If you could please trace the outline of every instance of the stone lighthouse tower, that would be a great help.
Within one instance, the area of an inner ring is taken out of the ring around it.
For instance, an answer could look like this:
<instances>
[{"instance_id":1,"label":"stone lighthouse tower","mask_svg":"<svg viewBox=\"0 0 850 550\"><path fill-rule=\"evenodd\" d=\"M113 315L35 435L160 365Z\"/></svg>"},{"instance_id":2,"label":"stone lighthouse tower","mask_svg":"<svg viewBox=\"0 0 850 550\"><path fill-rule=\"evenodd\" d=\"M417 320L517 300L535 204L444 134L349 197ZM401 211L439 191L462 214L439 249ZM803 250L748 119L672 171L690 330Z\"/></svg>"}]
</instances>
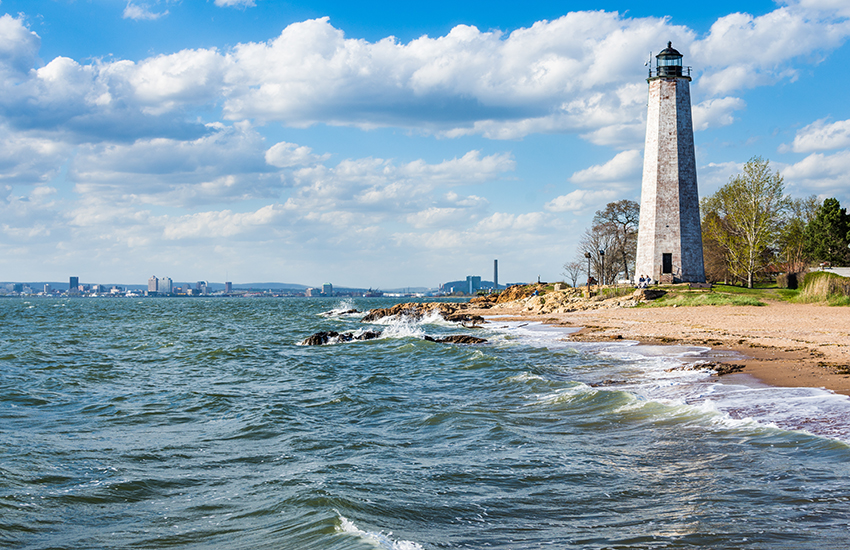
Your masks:
<instances>
[{"instance_id":1,"label":"stone lighthouse tower","mask_svg":"<svg viewBox=\"0 0 850 550\"><path fill-rule=\"evenodd\" d=\"M648 276L656 281L669 282L705 282L705 278L689 86L691 80L689 67L683 72L682 55L669 43L656 57L656 68L649 71L648 111L641 196L641 204L635 272L635 277Z\"/></svg>"}]
</instances>

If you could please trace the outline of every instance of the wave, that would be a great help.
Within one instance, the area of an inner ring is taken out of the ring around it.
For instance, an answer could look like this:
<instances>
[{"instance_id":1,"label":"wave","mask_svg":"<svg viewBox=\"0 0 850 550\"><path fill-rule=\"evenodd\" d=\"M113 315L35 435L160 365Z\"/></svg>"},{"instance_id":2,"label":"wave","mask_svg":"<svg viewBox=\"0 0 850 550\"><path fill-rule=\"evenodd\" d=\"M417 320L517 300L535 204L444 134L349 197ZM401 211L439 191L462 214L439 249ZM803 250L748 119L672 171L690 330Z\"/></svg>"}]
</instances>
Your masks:
<instances>
[{"instance_id":1,"label":"wave","mask_svg":"<svg viewBox=\"0 0 850 550\"><path fill-rule=\"evenodd\" d=\"M336 527L338 532L356 536L365 542L373 544L376 548L380 548L390 550L424 550L420 544L410 541L392 539L392 532L385 534L382 532L373 532L363 531L350 520L339 514L339 525Z\"/></svg>"},{"instance_id":2,"label":"wave","mask_svg":"<svg viewBox=\"0 0 850 550\"><path fill-rule=\"evenodd\" d=\"M699 368L699 363L710 358L711 348L679 345L665 346L643 345L629 341L607 342L573 342L563 339L568 331L542 324L498 321L487 323L486 328L502 335L502 342L509 345L525 345L545 348L552 352L575 349L584 359L559 368L559 375L583 384L538 396L539 402L561 407L575 400L605 409L606 404L617 406L605 412L616 412L636 421L667 422L698 425L705 428L746 429L754 433L775 430L800 433L850 444L850 398L821 388L788 388L767 386L746 375L718 377L708 368ZM615 393L606 398L598 392Z\"/></svg>"}]
</instances>

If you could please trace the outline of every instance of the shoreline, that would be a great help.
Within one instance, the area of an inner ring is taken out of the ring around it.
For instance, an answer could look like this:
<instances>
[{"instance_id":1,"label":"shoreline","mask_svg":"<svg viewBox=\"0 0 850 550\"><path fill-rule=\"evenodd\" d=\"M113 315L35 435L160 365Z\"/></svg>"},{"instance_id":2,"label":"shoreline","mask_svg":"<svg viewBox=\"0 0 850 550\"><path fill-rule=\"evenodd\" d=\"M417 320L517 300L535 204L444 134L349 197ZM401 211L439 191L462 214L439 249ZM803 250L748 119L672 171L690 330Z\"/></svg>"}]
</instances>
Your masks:
<instances>
[{"instance_id":1,"label":"shoreline","mask_svg":"<svg viewBox=\"0 0 850 550\"><path fill-rule=\"evenodd\" d=\"M486 309L473 309L466 312L486 317L509 318L580 329L566 338L573 341L633 340L645 345L687 345L711 348L710 359L717 364L731 368L733 372L745 374L769 386L821 388L850 397L850 311L844 308L812 304L794 304L783 302L771 302L764 306L712 306L600 309L569 312L538 313L523 311L523 302L513 302Z\"/></svg>"}]
</instances>

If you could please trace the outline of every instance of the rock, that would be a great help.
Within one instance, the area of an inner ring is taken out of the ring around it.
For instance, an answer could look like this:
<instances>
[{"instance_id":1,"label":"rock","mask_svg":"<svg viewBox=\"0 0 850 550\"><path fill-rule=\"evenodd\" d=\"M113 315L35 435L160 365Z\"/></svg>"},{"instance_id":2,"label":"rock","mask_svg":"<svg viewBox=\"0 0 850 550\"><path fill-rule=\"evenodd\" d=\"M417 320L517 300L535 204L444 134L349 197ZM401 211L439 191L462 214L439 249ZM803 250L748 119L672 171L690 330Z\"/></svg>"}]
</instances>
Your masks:
<instances>
[{"instance_id":1,"label":"rock","mask_svg":"<svg viewBox=\"0 0 850 550\"><path fill-rule=\"evenodd\" d=\"M745 365L741 364L718 364L712 368L716 371L716 376L722 376L728 374L740 372L744 370Z\"/></svg>"},{"instance_id":2,"label":"rock","mask_svg":"<svg viewBox=\"0 0 850 550\"><path fill-rule=\"evenodd\" d=\"M405 317L415 320L419 320L428 315L436 312L444 319L448 319L452 316L460 315L455 322L471 322L475 324L484 322L483 318L479 316L475 316L459 313L470 307L467 303L428 302L423 303L413 302L396 304L395 306L388 308L381 308L373 309L361 319L361 322L373 322L386 317L390 317L394 316Z\"/></svg>"},{"instance_id":3,"label":"rock","mask_svg":"<svg viewBox=\"0 0 850 550\"><path fill-rule=\"evenodd\" d=\"M484 318L478 315L475 315L463 313L451 313L442 317L447 321L460 323L469 327L474 327L479 324L483 324L485 322Z\"/></svg>"},{"instance_id":4,"label":"rock","mask_svg":"<svg viewBox=\"0 0 850 550\"><path fill-rule=\"evenodd\" d=\"M319 332L312 335L301 342L301 345L324 345L328 343L332 338L337 338L339 335L339 333L332 331L328 331L324 332Z\"/></svg>"},{"instance_id":5,"label":"rock","mask_svg":"<svg viewBox=\"0 0 850 550\"><path fill-rule=\"evenodd\" d=\"M356 340L361 341L375 339L381 336L381 331L368 331L358 334L352 332L340 333L333 331L325 331L316 333L302 341L300 345L325 345L331 343L346 342L354 341Z\"/></svg>"},{"instance_id":6,"label":"rock","mask_svg":"<svg viewBox=\"0 0 850 550\"><path fill-rule=\"evenodd\" d=\"M440 343L469 344L482 344L488 341L485 339L467 335L451 335L443 338L434 338L429 336L425 336L424 339L428 341Z\"/></svg>"},{"instance_id":7,"label":"rock","mask_svg":"<svg viewBox=\"0 0 850 550\"><path fill-rule=\"evenodd\" d=\"M636 290L633 294L634 298L639 301L649 301L657 299L665 295L667 291L659 289L642 288Z\"/></svg>"}]
</instances>

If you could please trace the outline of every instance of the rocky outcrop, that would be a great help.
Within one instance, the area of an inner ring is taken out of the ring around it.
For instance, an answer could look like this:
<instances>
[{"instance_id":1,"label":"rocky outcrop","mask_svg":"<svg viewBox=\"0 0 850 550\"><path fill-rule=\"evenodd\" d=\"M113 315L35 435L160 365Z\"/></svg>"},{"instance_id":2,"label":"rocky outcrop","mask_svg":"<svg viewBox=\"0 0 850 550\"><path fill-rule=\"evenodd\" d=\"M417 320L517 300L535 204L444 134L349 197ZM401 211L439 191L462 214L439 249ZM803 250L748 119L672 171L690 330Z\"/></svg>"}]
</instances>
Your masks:
<instances>
[{"instance_id":1,"label":"rocky outcrop","mask_svg":"<svg viewBox=\"0 0 850 550\"><path fill-rule=\"evenodd\" d=\"M356 334L352 332L340 333L333 331L322 331L314 334L302 341L299 345L325 345L333 343L348 342L357 340L361 341L375 339L382 335L380 331L366 331L362 333Z\"/></svg>"},{"instance_id":2,"label":"rocky outcrop","mask_svg":"<svg viewBox=\"0 0 850 550\"><path fill-rule=\"evenodd\" d=\"M419 303L415 302L410 302L395 305L389 308L381 308L373 309L360 320L364 322L373 322L383 318L395 316L408 318L414 320L419 320L426 316L437 312L443 319L463 323L468 323L473 325L484 322L483 317L464 314L460 312L468 308L468 304L462 303L434 302Z\"/></svg>"},{"instance_id":3,"label":"rocky outcrop","mask_svg":"<svg viewBox=\"0 0 850 550\"><path fill-rule=\"evenodd\" d=\"M482 344L488 341L485 339L467 335L451 335L440 338L435 338L428 336L423 337L427 341L441 343L468 344Z\"/></svg>"},{"instance_id":4,"label":"rocky outcrop","mask_svg":"<svg viewBox=\"0 0 850 550\"><path fill-rule=\"evenodd\" d=\"M603 287L601 291L595 290L595 294L588 297L586 287L572 288L568 288L536 295L532 294L524 298L511 302L493 305L492 309L514 309L518 308L523 312L538 314L565 313L580 311L602 309L611 309L633 307L643 302L655 299L664 295L666 291L655 289L640 289L632 291L629 287Z\"/></svg>"}]
</instances>

